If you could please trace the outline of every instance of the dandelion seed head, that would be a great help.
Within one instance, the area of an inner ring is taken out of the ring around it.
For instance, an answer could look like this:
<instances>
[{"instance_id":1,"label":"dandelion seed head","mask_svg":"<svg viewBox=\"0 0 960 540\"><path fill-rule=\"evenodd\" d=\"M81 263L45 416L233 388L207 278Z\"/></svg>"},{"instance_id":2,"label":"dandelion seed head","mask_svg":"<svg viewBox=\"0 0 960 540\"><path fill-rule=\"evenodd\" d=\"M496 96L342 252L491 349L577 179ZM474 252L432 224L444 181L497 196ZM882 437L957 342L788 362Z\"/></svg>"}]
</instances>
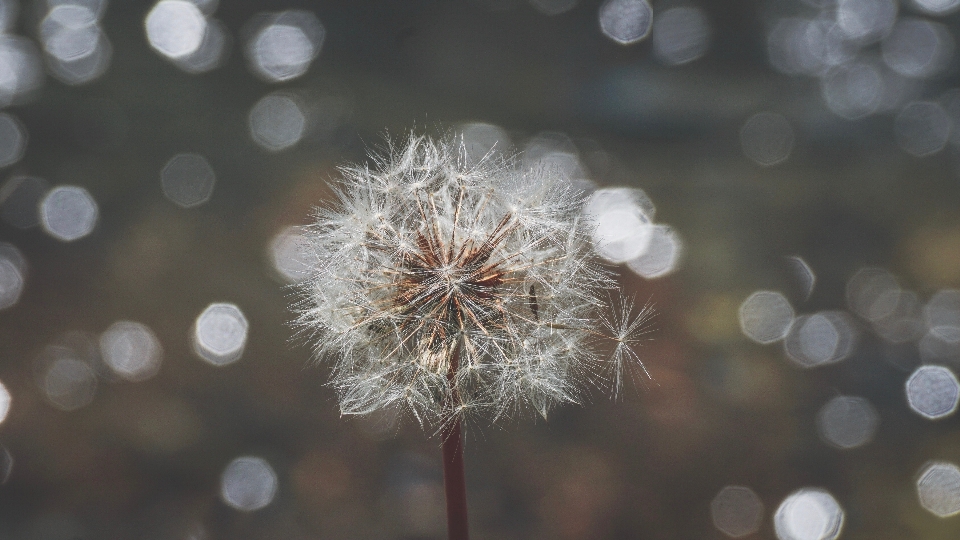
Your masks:
<instances>
[{"instance_id":1,"label":"dandelion seed head","mask_svg":"<svg viewBox=\"0 0 960 540\"><path fill-rule=\"evenodd\" d=\"M299 283L298 326L312 336L317 359L333 364L332 380L343 414L367 414L395 407L427 426L480 413L494 419L532 412L544 416L559 403L579 403L593 386L610 385L618 392L629 363L642 365L635 349L648 328L649 308L637 310L621 294L609 272L599 265L589 240L595 224L582 216L583 200L567 178L545 167L522 168L517 160L492 154L481 160L467 156L466 145L413 136L402 146L391 146L369 166L343 167L335 202L317 211L316 220L304 234L316 263L309 278Z\"/></svg>"}]
</instances>

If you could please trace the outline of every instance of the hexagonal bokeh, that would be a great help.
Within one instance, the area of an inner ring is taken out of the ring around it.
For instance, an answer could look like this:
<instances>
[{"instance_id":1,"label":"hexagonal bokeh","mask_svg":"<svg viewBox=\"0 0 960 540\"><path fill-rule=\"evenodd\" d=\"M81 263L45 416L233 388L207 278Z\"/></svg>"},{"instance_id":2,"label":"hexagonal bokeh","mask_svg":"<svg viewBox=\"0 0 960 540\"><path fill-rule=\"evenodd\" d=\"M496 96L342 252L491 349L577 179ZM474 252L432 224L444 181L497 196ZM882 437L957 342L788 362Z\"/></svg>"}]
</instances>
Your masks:
<instances>
[{"instance_id":1,"label":"hexagonal bokeh","mask_svg":"<svg viewBox=\"0 0 960 540\"><path fill-rule=\"evenodd\" d=\"M48 234L59 240L67 242L79 239L91 233L97 223L99 211L95 201L87 190L81 187L73 186L59 186L49 191L40 203L40 221L43 228Z\"/></svg>"},{"instance_id":2,"label":"hexagonal bokeh","mask_svg":"<svg viewBox=\"0 0 960 540\"><path fill-rule=\"evenodd\" d=\"M925 365L917 368L907 380L905 386L907 400L911 409L918 414L928 419L934 420L944 418L953 414L956 410L960 401L960 383L952 371L947 367L935 365Z\"/></svg>"},{"instance_id":3,"label":"hexagonal bokeh","mask_svg":"<svg viewBox=\"0 0 960 540\"><path fill-rule=\"evenodd\" d=\"M207 160L199 154L183 153L175 156L168 161L161 172L161 184L164 195L175 204L184 208L192 208L200 205L208 201L212 195L216 179L215 173Z\"/></svg>"},{"instance_id":4,"label":"hexagonal bokeh","mask_svg":"<svg viewBox=\"0 0 960 540\"><path fill-rule=\"evenodd\" d=\"M825 490L817 488L802 488L788 495L777 509L774 515L774 526L777 537L781 540L834 540L839 537L845 518L845 513L833 496Z\"/></svg>"},{"instance_id":5,"label":"hexagonal bokeh","mask_svg":"<svg viewBox=\"0 0 960 540\"><path fill-rule=\"evenodd\" d=\"M738 538L749 535L757 531L762 523L764 507L759 497L749 487L732 485L722 488L710 503L711 518L715 527L728 536Z\"/></svg>"},{"instance_id":6,"label":"hexagonal bokeh","mask_svg":"<svg viewBox=\"0 0 960 540\"><path fill-rule=\"evenodd\" d=\"M202 359L216 366L222 366L235 362L241 358L246 341L248 330L248 322L244 315L236 305L228 303L212 303L204 310L197 319L194 326L193 339L194 350Z\"/></svg>"},{"instance_id":7,"label":"hexagonal bokeh","mask_svg":"<svg viewBox=\"0 0 960 540\"><path fill-rule=\"evenodd\" d=\"M840 449L850 449L859 447L871 441L879 424L879 415L869 401L862 397L850 396L837 396L826 403L819 411L817 417L817 428L822 439L828 444Z\"/></svg>"},{"instance_id":8,"label":"hexagonal bokeh","mask_svg":"<svg viewBox=\"0 0 960 540\"><path fill-rule=\"evenodd\" d=\"M787 334L793 322L795 314L793 307L781 292L761 290L753 293L741 304L738 312L741 331L750 339L761 344L769 344L783 339Z\"/></svg>"},{"instance_id":9,"label":"hexagonal bokeh","mask_svg":"<svg viewBox=\"0 0 960 540\"><path fill-rule=\"evenodd\" d=\"M140 323L132 321L118 321L110 326L99 338L101 355L105 364L119 376L130 381L142 381L154 376L159 370L162 359L162 348L157 337L150 328Z\"/></svg>"},{"instance_id":10,"label":"hexagonal bokeh","mask_svg":"<svg viewBox=\"0 0 960 540\"><path fill-rule=\"evenodd\" d=\"M276 494L278 486L278 478L270 464L261 458L253 456L245 456L234 459L225 469L221 478L221 496L225 503L237 510L250 512L263 508L272 502Z\"/></svg>"},{"instance_id":11,"label":"hexagonal bokeh","mask_svg":"<svg viewBox=\"0 0 960 540\"><path fill-rule=\"evenodd\" d=\"M947 517L960 513L960 469L952 463L939 461L926 464L921 471L916 483L918 498L921 506L938 517Z\"/></svg>"}]
</instances>

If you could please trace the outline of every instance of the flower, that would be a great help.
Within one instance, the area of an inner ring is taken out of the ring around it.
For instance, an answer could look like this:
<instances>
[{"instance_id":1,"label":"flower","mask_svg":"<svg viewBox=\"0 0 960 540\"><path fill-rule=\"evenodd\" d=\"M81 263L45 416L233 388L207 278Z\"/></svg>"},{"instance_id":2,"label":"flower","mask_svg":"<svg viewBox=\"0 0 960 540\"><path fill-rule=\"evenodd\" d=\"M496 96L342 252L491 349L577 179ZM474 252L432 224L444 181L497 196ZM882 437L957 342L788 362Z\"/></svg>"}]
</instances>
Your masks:
<instances>
[{"instance_id":1,"label":"flower","mask_svg":"<svg viewBox=\"0 0 960 540\"><path fill-rule=\"evenodd\" d=\"M333 361L332 379L343 414L366 414L392 406L411 414L424 426L489 413L493 419L535 411L545 417L557 403L581 403L590 388L610 383L618 391L628 362L642 367L634 348L648 328L650 308L635 310L622 296L610 272L599 265L590 245L590 224L582 216L583 199L566 178L549 169L521 170L515 159L486 157L478 162L468 160L462 143L440 142L412 135L402 148L391 147L369 167L344 167L337 191L338 202L318 210L315 222L305 233L318 262L310 278L301 284L297 324L312 336L317 359Z\"/></svg>"}]
</instances>

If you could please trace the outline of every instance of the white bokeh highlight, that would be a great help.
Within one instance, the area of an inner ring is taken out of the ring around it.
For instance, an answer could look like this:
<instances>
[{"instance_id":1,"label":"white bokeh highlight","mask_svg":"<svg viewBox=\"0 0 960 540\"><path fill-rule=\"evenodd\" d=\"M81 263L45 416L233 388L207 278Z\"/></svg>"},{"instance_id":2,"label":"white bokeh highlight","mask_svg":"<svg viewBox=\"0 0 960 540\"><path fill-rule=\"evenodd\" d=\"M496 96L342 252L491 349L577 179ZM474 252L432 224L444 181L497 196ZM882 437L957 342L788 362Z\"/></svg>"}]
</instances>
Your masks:
<instances>
[{"instance_id":1,"label":"white bokeh highlight","mask_svg":"<svg viewBox=\"0 0 960 540\"><path fill-rule=\"evenodd\" d=\"M26 38L18 36L0 34L0 105L4 106L17 103L29 96L43 84L43 69L39 52L34 44Z\"/></svg>"},{"instance_id":2,"label":"white bokeh highlight","mask_svg":"<svg viewBox=\"0 0 960 540\"><path fill-rule=\"evenodd\" d=\"M853 323L845 313L837 311L824 311L809 315L805 315L797 317L784 341L784 349L789 359L801 367L810 368L835 363L847 358L854 350L858 336Z\"/></svg>"},{"instance_id":3,"label":"white bokeh highlight","mask_svg":"<svg viewBox=\"0 0 960 540\"><path fill-rule=\"evenodd\" d=\"M956 11L960 6L960 0L912 0L909 2L921 11L931 15L938 16L946 15Z\"/></svg>"},{"instance_id":4,"label":"white bokeh highlight","mask_svg":"<svg viewBox=\"0 0 960 540\"><path fill-rule=\"evenodd\" d=\"M792 152L794 143L794 132L788 120L782 115L771 112L760 112L750 117L743 125L740 131L741 148L746 156L759 165L769 167L786 161Z\"/></svg>"},{"instance_id":5,"label":"white bokeh highlight","mask_svg":"<svg viewBox=\"0 0 960 540\"><path fill-rule=\"evenodd\" d=\"M86 189L76 186L59 186L50 190L40 202L40 222L45 232L59 240L67 242L77 240L90 234L94 229L98 219L99 211L96 202Z\"/></svg>"},{"instance_id":6,"label":"white bokeh highlight","mask_svg":"<svg viewBox=\"0 0 960 540\"><path fill-rule=\"evenodd\" d=\"M852 62L829 70L821 79L821 95L829 110L839 117L852 120L862 118L873 114L879 110L883 102L885 90L885 84L883 76L876 66L865 62Z\"/></svg>"},{"instance_id":7,"label":"white bokeh highlight","mask_svg":"<svg viewBox=\"0 0 960 540\"><path fill-rule=\"evenodd\" d=\"M161 0L150 11L146 16L144 24L147 38L150 45L154 50L169 59L177 59L186 57L198 51L202 45L207 28L207 19L194 2L183 0Z\"/></svg>"},{"instance_id":8,"label":"white bokeh highlight","mask_svg":"<svg viewBox=\"0 0 960 540\"><path fill-rule=\"evenodd\" d=\"M208 201L212 195L216 180L216 176L213 169L207 160L202 155L191 153L183 153L175 156L166 163L161 172L161 185L164 195L171 201L184 208L194 208Z\"/></svg>"},{"instance_id":9,"label":"white bokeh highlight","mask_svg":"<svg viewBox=\"0 0 960 540\"><path fill-rule=\"evenodd\" d=\"M46 56L48 71L59 80L69 85L79 85L88 83L98 78L105 73L111 62L113 50L109 40L99 24L107 3L102 1L59 0L47 2L49 10L38 25L38 32L41 44Z\"/></svg>"},{"instance_id":10,"label":"white bokeh highlight","mask_svg":"<svg viewBox=\"0 0 960 540\"><path fill-rule=\"evenodd\" d=\"M606 37L622 45L629 45L641 41L649 34L653 24L653 10L648 0L607 0L600 6L598 14L600 29Z\"/></svg>"},{"instance_id":11,"label":"white bokeh highlight","mask_svg":"<svg viewBox=\"0 0 960 540\"><path fill-rule=\"evenodd\" d=\"M926 78L941 72L949 63L953 55L954 41L950 32L944 25L919 18L902 17L882 43L882 57L885 64L893 71L906 77L917 78Z\"/></svg>"},{"instance_id":12,"label":"white bokeh highlight","mask_svg":"<svg viewBox=\"0 0 960 540\"><path fill-rule=\"evenodd\" d=\"M223 366L238 361L242 355L246 343L249 326L247 319L242 312L236 305L228 303L213 303L208 306L198 317L194 325L193 338L193 345L195 353L207 362L216 366Z\"/></svg>"},{"instance_id":13,"label":"white bokeh highlight","mask_svg":"<svg viewBox=\"0 0 960 540\"><path fill-rule=\"evenodd\" d=\"M800 256L789 256L785 258L788 268L796 282L798 288L802 298L805 301L809 299L816 285L816 275L809 263Z\"/></svg>"},{"instance_id":14,"label":"white bokeh highlight","mask_svg":"<svg viewBox=\"0 0 960 540\"><path fill-rule=\"evenodd\" d=\"M711 34L710 23L705 14L700 8L684 6L668 9L658 14L653 23L652 32L652 40L655 57L667 65L680 65L689 63L702 57L709 49Z\"/></svg>"},{"instance_id":15,"label":"white bokeh highlight","mask_svg":"<svg viewBox=\"0 0 960 540\"><path fill-rule=\"evenodd\" d=\"M637 258L645 253L653 236L654 226L652 222L654 209L652 204L642 190L631 188L604 188L594 192L584 207L584 215L592 224L592 239L595 251L604 259L615 264L623 263Z\"/></svg>"},{"instance_id":16,"label":"white bokeh highlight","mask_svg":"<svg viewBox=\"0 0 960 540\"><path fill-rule=\"evenodd\" d=\"M160 368L163 354L161 345L157 337L151 329L142 323L131 321L117 321L101 334L99 341L101 355L105 364L117 375L124 379L136 382L148 379L157 374Z\"/></svg>"},{"instance_id":17,"label":"white bokeh highlight","mask_svg":"<svg viewBox=\"0 0 960 540\"><path fill-rule=\"evenodd\" d=\"M921 506L928 511L938 517L943 518L949 517L960 513L960 469L953 463L941 461L934 461L926 464L921 470L916 481L916 487L918 499Z\"/></svg>"},{"instance_id":18,"label":"white bokeh highlight","mask_svg":"<svg viewBox=\"0 0 960 540\"><path fill-rule=\"evenodd\" d=\"M947 367L936 365L924 365L917 368L906 381L905 386L906 396L909 407L917 414L931 420L936 420L948 417L955 412L960 402L960 383L952 371Z\"/></svg>"},{"instance_id":19,"label":"white bokeh highlight","mask_svg":"<svg viewBox=\"0 0 960 540\"><path fill-rule=\"evenodd\" d=\"M754 533L759 529L763 519L764 505L754 491L747 487L730 485L721 489L710 503L710 513L714 527L731 538L740 538Z\"/></svg>"},{"instance_id":20,"label":"white bokeh highlight","mask_svg":"<svg viewBox=\"0 0 960 540\"><path fill-rule=\"evenodd\" d=\"M794 320L795 312L789 301L782 293L775 291L761 290L753 293L742 302L738 311L738 318L743 335L760 344L769 344L782 340L788 333Z\"/></svg>"},{"instance_id":21,"label":"white bokeh highlight","mask_svg":"<svg viewBox=\"0 0 960 540\"><path fill-rule=\"evenodd\" d=\"M818 432L822 440L833 447L846 450L862 446L870 442L873 438L879 425L880 417L876 410L869 401L862 397L850 396L838 396L833 398L821 407L817 415L817 424Z\"/></svg>"},{"instance_id":22,"label":"white bokeh highlight","mask_svg":"<svg viewBox=\"0 0 960 540\"><path fill-rule=\"evenodd\" d=\"M300 77L308 70L313 60L319 55L325 36L325 28L312 12L293 10L272 14L260 14L257 27L246 46L246 52L251 71L268 82L283 82Z\"/></svg>"},{"instance_id":23,"label":"white bokeh highlight","mask_svg":"<svg viewBox=\"0 0 960 540\"><path fill-rule=\"evenodd\" d=\"M834 497L825 490L817 488L803 488L788 495L779 506L775 512L773 520L776 535L779 540L834 540L840 536L845 519L845 513Z\"/></svg>"},{"instance_id":24,"label":"white bokeh highlight","mask_svg":"<svg viewBox=\"0 0 960 540\"><path fill-rule=\"evenodd\" d=\"M677 232L669 225L654 225L649 244L643 254L638 257L627 262L628 268L639 276L649 279L653 279L666 276L677 270L683 253L683 241Z\"/></svg>"},{"instance_id":25,"label":"white bokeh highlight","mask_svg":"<svg viewBox=\"0 0 960 540\"><path fill-rule=\"evenodd\" d=\"M94 397L97 385L96 375L91 366L86 362L71 356L62 356L50 362L42 378L42 389L49 402L55 407L64 411L73 411L91 403Z\"/></svg>"},{"instance_id":26,"label":"white bokeh highlight","mask_svg":"<svg viewBox=\"0 0 960 540\"><path fill-rule=\"evenodd\" d=\"M25 129L17 119L8 113L0 113L0 167L6 167L19 161L22 157L26 149L27 141L27 134Z\"/></svg>"},{"instance_id":27,"label":"white bokeh highlight","mask_svg":"<svg viewBox=\"0 0 960 540\"><path fill-rule=\"evenodd\" d=\"M953 128L953 122L940 104L928 101L921 101L908 103L895 118L894 128L897 144L906 152L917 157L924 157L935 154L946 146Z\"/></svg>"},{"instance_id":28,"label":"white bokeh highlight","mask_svg":"<svg viewBox=\"0 0 960 540\"><path fill-rule=\"evenodd\" d=\"M0 381L0 423L4 422L9 414L12 402L12 397L5 385Z\"/></svg>"},{"instance_id":29,"label":"white bokeh highlight","mask_svg":"<svg viewBox=\"0 0 960 540\"><path fill-rule=\"evenodd\" d=\"M238 510L248 512L262 509L271 503L275 497L278 489L278 478L270 464L262 458L253 456L243 456L235 459L227 465L221 477L220 492L222 500L231 507Z\"/></svg>"},{"instance_id":30,"label":"white bokeh highlight","mask_svg":"<svg viewBox=\"0 0 960 540\"><path fill-rule=\"evenodd\" d=\"M0 310L6 309L15 305L19 300L25 285L27 268L25 260L17 248L10 244L0 242Z\"/></svg>"},{"instance_id":31,"label":"white bokeh highlight","mask_svg":"<svg viewBox=\"0 0 960 540\"><path fill-rule=\"evenodd\" d=\"M306 132L307 118L300 101L291 96L283 94L270 94L258 101L251 110L248 116L248 124L251 136L255 143L266 150L276 152L289 148L297 144Z\"/></svg>"},{"instance_id":32,"label":"white bokeh highlight","mask_svg":"<svg viewBox=\"0 0 960 540\"><path fill-rule=\"evenodd\" d=\"M869 44L885 37L891 30L897 19L898 6L895 0L838 0L836 4L836 22L846 38L862 44Z\"/></svg>"},{"instance_id":33,"label":"white bokeh highlight","mask_svg":"<svg viewBox=\"0 0 960 540\"><path fill-rule=\"evenodd\" d=\"M302 227L291 226L284 229L273 238L269 246L269 257L274 269L285 282L292 283L299 282L309 277L316 266L318 260Z\"/></svg>"}]
</instances>

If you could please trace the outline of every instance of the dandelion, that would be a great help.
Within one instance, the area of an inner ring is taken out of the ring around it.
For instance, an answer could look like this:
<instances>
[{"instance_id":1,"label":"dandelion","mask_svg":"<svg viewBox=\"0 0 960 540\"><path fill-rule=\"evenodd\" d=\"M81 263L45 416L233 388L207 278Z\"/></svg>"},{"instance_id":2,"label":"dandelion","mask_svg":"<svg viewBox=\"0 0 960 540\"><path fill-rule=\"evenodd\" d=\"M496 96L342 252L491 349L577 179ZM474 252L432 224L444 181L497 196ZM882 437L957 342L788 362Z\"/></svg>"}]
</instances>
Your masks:
<instances>
[{"instance_id":1,"label":"dandelion","mask_svg":"<svg viewBox=\"0 0 960 540\"><path fill-rule=\"evenodd\" d=\"M625 372L645 372L635 350L648 327L650 308L636 309L621 293L611 273L598 264L590 243L591 222L582 215L583 199L566 178L549 169L522 170L512 158L468 160L462 145L412 136L401 149L391 146L369 166L343 167L335 204L319 209L307 236L318 262L310 278L301 285L298 326L312 335L317 359L333 362L331 384L337 391L342 414L363 415L389 407L411 416L426 428L436 429L442 436L450 538L466 538L466 505L463 478L461 425L464 420L513 418L532 412L544 417L559 403L582 403L592 388L608 386L618 393Z\"/></svg>"}]
</instances>

